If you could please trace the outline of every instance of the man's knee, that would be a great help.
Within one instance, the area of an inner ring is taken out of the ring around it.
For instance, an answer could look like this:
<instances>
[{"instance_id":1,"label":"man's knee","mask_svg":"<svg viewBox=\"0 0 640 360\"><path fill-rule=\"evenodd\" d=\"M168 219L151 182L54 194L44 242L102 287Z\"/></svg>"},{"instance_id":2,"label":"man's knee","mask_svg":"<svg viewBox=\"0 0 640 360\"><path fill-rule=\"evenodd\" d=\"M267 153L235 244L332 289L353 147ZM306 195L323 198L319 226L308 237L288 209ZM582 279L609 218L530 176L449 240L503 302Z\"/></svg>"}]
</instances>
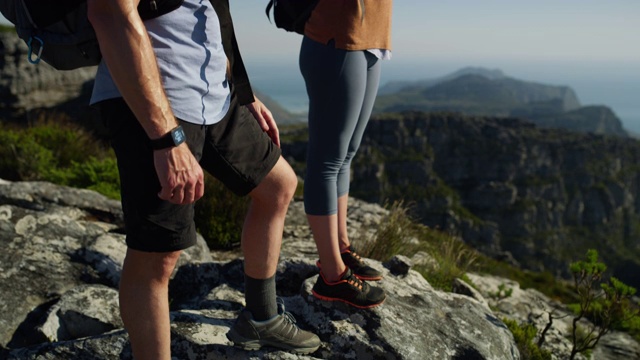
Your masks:
<instances>
[{"instance_id":1,"label":"man's knee","mask_svg":"<svg viewBox=\"0 0 640 360\"><path fill-rule=\"evenodd\" d=\"M295 192L298 182L296 174L287 162L280 156L280 159L263 180L250 194L254 201L266 201L271 202L272 205L287 207Z\"/></svg>"},{"instance_id":2,"label":"man's knee","mask_svg":"<svg viewBox=\"0 0 640 360\"><path fill-rule=\"evenodd\" d=\"M144 252L128 248L123 268L123 276L129 276L141 279L145 279L151 281L164 282L168 282L174 269L182 251L164 252Z\"/></svg>"}]
</instances>

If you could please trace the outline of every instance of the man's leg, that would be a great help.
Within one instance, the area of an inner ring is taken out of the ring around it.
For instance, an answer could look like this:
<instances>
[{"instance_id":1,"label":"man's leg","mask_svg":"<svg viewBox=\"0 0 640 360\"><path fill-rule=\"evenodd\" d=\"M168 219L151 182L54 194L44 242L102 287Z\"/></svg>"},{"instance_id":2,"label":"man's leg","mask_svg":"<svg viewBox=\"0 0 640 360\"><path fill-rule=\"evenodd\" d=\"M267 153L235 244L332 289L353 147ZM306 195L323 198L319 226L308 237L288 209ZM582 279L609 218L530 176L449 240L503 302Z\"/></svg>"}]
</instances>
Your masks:
<instances>
[{"instance_id":1,"label":"man's leg","mask_svg":"<svg viewBox=\"0 0 640 360\"><path fill-rule=\"evenodd\" d=\"M285 160L281 156L276 164L255 189L250 192L251 202L248 209L243 228L242 237L242 248L245 259L245 289L246 307L252 314L255 320L264 321L275 317L278 313L276 298L275 273L279 258L285 215L297 184L297 179L294 172Z\"/></svg>"},{"instance_id":2,"label":"man's leg","mask_svg":"<svg viewBox=\"0 0 640 360\"><path fill-rule=\"evenodd\" d=\"M286 161L281 156L276 164L258 186L250 192L251 201L243 227L242 238L242 248L245 259L245 273L255 279L266 279L271 277L275 274L279 256L285 217L290 202L296 189L297 181L296 175Z\"/></svg>"},{"instance_id":3,"label":"man's leg","mask_svg":"<svg viewBox=\"0 0 640 360\"><path fill-rule=\"evenodd\" d=\"M315 351L320 345L320 339L315 335L296 326L292 315L286 312L283 303L276 298L275 275L279 258L285 216L297 184L297 177L289 165L280 155L280 150L263 130L247 108L238 104L233 92L228 113L220 122L206 127L207 134L200 164L204 169L219 180L230 190L239 196L250 195L251 201L242 230L242 247L245 259L245 291L246 307L240 314L227 334L227 338L237 346L249 350L256 350L266 345L305 354Z\"/></svg>"},{"instance_id":4,"label":"man's leg","mask_svg":"<svg viewBox=\"0 0 640 360\"><path fill-rule=\"evenodd\" d=\"M181 251L195 244L196 240L195 224L193 222L193 204L185 205L177 205L161 200L158 196L161 186L155 169L153 151L148 143L149 139L134 115L121 97L105 101L100 104L101 118L105 119L112 134L111 144L117 157L121 185L122 205L127 234L126 241L128 250L124 261L120 284L120 312L131 343L136 360L147 359L170 359L170 336L168 293L168 283ZM204 132L200 126L184 126L188 144L194 154L198 153L203 142Z\"/></svg>"},{"instance_id":5,"label":"man's leg","mask_svg":"<svg viewBox=\"0 0 640 360\"><path fill-rule=\"evenodd\" d=\"M121 275L119 299L121 316L129 335L135 360L167 360L171 359L170 348L170 330L168 292L169 279L180 255L180 251L160 253L143 252L128 248Z\"/></svg>"}]
</instances>

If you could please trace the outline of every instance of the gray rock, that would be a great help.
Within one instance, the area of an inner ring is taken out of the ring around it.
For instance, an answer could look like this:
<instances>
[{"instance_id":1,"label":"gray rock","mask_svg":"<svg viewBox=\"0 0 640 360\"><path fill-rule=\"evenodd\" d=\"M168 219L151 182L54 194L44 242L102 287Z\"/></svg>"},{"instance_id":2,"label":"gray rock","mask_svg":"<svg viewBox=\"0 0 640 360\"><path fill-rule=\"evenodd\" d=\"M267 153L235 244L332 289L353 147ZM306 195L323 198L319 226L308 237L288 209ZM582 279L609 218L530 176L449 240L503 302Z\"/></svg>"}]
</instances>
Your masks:
<instances>
[{"instance_id":1,"label":"gray rock","mask_svg":"<svg viewBox=\"0 0 640 360\"><path fill-rule=\"evenodd\" d=\"M64 293L58 302L49 310L49 314L44 323L39 329L50 342L69 340L98 335L123 327L118 305L118 293L115 289L99 285L82 285Z\"/></svg>"},{"instance_id":2,"label":"gray rock","mask_svg":"<svg viewBox=\"0 0 640 360\"><path fill-rule=\"evenodd\" d=\"M402 276L395 276L378 261L367 259L368 264L384 273L384 279L378 283L389 295L384 305L371 310L357 310L343 304L318 301L310 292L317 276L315 244L302 221L296 225L289 224L276 277L279 295L284 299L287 310L294 314L300 327L313 331L321 337L322 345L318 351L308 356L299 356L269 348L249 353L231 346L225 335L244 304L243 259L212 260L203 241L185 253L170 284L173 355L181 359L229 358L282 359L334 359L367 358L405 359L428 358L460 359L470 356L486 359L519 359L518 351L508 330L487 308L467 297L435 291L421 275L411 269ZM90 214L100 208L103 214L118 214L118 206L95 195L45 183L2 183L0 188L0 244L5 250L0 256L0 274L2 347L6 349L0 357L11 359L131 359L131 352L126 333L120 327L116 296L120 268L126 249L117 216L105 216L116 223L100 221ZM362 222L370 226L386 211L374 209L368 217L363 209L371 205L361 204L351 220L355 227ZM292 204L292 208L301 209L300 204Z\"/></svg>"},{"instance_id":3,"label":"gray rock","mask_svg":"<svg viewBox=\"0 0 640 360\"><path fill-rule=\"evenodd\" d=\"M37 65L30 64L27 60L28 49L25 43L13 32L0 32L0 39L0 100L0 113L3 117L24 118L28 119L30 111L55 107L60 109L64 108L76 112L83 105L88 106L88 97L96 72L96 67L90 67L67 71L59 71L42 62Z\"/></svg>"},{"instance_id":4,"label":"gray rock","mask_svg":"<svg viewBox=\"0 0 640 360\"><path fill-rule=\"evenodd\" d=\"M388 261L383 264L393 275L400 276L407 275L409 271L413 265L412 260L407 257L403 255L397 255L393 257Z\"/></svg>"},{"instance_id":5,"label":"gray rock","mask_svg":"<svg viewBox=\"0 0 640 360\"><path fill-rule=\"evenodd\" d=\"M564 305L550 299L535 289L521 289L519 283L499 277L475 274L466 274L489 304L497 317L515 320L520 323L534 324L538 331L538 337L549 321L549 313L553 315L553 324L546 334L543 349L549 350L555 359L566 359L571 350L571 344L569 338L572 318L572 314ZM640 358L640 344L628 335L613 331L607 334L602 338L593 352L593 359L602 360L633 359ZM499 295L499 287L510 291L509 296ZM587 321L581 321L582 326L592 325ZM579 354L576 359L587 359Z\"/></svg>"},{"instance_id":6,"label":"gray rock","mask_svg":"<svg viewBox=\"0 0 640 360\"><path fill-rule=\"evenodd\" d=\"M474 288L469 284L461 279L457 278L453 280L452 292L454 293L467 296L478 301L480 303L490 309L489 304L479 291Z\"/></svg>"}]
</instances>

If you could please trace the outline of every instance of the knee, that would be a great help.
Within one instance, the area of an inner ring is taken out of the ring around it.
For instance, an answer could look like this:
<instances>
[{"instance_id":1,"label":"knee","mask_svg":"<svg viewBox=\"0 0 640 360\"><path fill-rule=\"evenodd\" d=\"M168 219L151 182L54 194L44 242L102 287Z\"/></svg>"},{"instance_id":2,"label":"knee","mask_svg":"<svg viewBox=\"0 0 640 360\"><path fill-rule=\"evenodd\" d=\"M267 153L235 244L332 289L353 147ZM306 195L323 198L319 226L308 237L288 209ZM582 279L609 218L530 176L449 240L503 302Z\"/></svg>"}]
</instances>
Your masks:
<instances>
[{"instance_id":1,"label":"knee","mask_svg":"<svg viewBox=\"0 0 640 360\"><path fill-rule=\"evenodd\" d=\"M288 166L289 171L283 172L282 176L280 177L277 185L273 187L272 199L269 199L280 208L287 208L295 193L298 184L298 180L296 175L294 171Z\"/></svg>"},{"instance_id":2,"label":"knee","mask_svg":"<svg viewBox=\"0 0 640 360\"><path fill-rule=\"evenodd\" d=\"M260 184L251 194L252 201L263 202L279 209L286 209L294 195L298 184L297 176L293 170L282 158L281 160Z\"/></svg>"},{"instance_id":3,"label":"knee","mask_svg":"<svg viewBox=\"0 0 640 360\"><path fill-rule=\"evenodd\" d=\"M138 251L129 249L125 258L122 276L141 281L150 281L154 283L164 284L168 283L180 256L180 251L161 253L151 253Z\"/></svg>"}]
</instances>

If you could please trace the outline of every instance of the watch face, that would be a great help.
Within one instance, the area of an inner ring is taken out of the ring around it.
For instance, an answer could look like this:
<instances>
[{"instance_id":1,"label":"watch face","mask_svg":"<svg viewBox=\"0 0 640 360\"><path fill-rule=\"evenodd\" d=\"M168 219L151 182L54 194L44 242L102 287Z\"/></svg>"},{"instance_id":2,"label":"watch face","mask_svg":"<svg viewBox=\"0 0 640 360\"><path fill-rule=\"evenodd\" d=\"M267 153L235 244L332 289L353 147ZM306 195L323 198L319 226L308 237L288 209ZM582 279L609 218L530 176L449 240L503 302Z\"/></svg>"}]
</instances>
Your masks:
<instances>
[{"instance_id":1,"label":"watch face","mask_svg":"<svg viewBox=\"0 0 640 360\"><path fill-rule=\"evenodd\" d=\"M183 129L180 127L179 127L172 132L172 137L174 142L176 146L184 142L185 140L185 135Z\"/></svg>"}]
</instances>

